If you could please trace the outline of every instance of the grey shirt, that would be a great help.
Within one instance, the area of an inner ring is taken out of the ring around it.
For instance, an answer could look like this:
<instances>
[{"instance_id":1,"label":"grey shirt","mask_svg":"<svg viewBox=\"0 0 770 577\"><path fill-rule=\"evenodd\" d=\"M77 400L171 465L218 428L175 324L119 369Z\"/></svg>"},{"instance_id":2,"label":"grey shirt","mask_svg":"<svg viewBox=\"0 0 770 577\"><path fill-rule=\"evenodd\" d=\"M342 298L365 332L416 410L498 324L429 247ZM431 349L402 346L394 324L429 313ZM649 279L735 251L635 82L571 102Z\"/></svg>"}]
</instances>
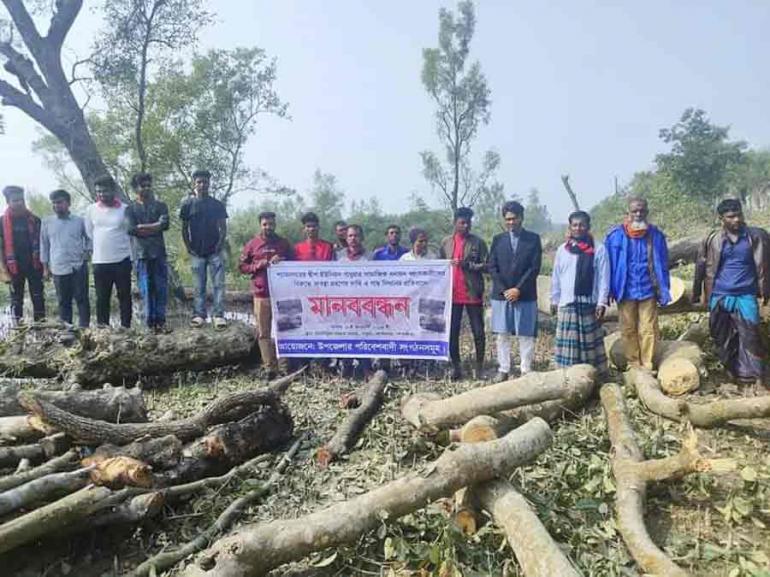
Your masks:
<instances>
[{"instance_id":1,"label":"grey shirt","mask_svg":"<svg viewBox=\"0 0 770 577\"><path fill-rule=\"evenodd\" d=\"M42 220L40 239L40 261L47 266L53 275L68 275L81 267L86 260L87 256L86 252L91 250L91 242L86 232L83 218L70 214L66 217L60 217L56 215L48 216Z\"/></svg>"}]
</instances>

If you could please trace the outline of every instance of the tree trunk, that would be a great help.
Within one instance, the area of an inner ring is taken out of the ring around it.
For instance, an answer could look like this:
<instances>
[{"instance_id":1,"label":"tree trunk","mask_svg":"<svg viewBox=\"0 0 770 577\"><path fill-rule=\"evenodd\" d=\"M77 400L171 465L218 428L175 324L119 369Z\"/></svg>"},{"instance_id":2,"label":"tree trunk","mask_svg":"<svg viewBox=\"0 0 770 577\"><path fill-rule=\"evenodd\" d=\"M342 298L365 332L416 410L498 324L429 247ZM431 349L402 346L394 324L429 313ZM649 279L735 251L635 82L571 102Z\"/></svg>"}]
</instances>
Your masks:
<instances>
[{"instance_id":1,"label":"tree trunk","mask_svg":"<svg viewBox=\"0 0 770 577\"><path fill-rule=\"evenodd\" d=\"M172 468L178 465L182 456L183 446L181 441L174 435L165 435L167 436L145 438L123 446L118 446L110 444L105 444L97 447L93 454L83 459L82 464L86 466L117 456L126 456L146 463L156 470Z\"/></svg>"},{"instance_id":2,"label":"tree trunk","mask_svg":"<svg viewBox=\"0 0 770 577\"><path fill-rule=\"evenodd\" d=\"M0 446L4 443L15 443L21 441L27 441L36 439L44 436L44 432L34 426L34 418L26 415L14 416L0 417Z\"/></svg>"},{"instance_id":3,"label":"tree trunk","mask_svg":"<svg viewBox=\"0 0 770 577\"><path fill-rule=\"evenodd\" d=\"M416 394L406 399L402 406L402 413L405 419L416 428L426 430L434 430L463 423L479 415L489 415L531 404L565 398L573 394L575 387L581 388L594 385L596 373L595 368L589 365L578 365L565 369L560 369L543 373L533 372L516 379L467 391L444 400L430 394Z\"/></svg>"},{"instance_id":4,"label":"tree trunk","mask_svg":"<svg viewBox=\"0 0 770 577\"><path fill-rule=\"evenodd\" d=\"M19 403L17 397L23 386L35 390L53 390L62 388L62 384L52 379L28 379L6 378L0 378L0 417L21 415L25 412Z\"/></svg>"},{"instance_id":5,"label":"tree trunk","mask_svg":"<svg viewBox=\"0 0 770 577\"><path fill-rule=\"evenodd\" d=\"M356 543L362 534L377 527L385 514L392 520L412 512L441 497L449 496L462 487L508 474L517 467L537 456L550 445L552 438L548 425L540 419L535 419L500 439L486 443L462 445L448 449L441 457L422 472L414 472L352 499L332 506L302 518L243 526L233 534L217 541L204 555L201 561L201 567L189 566L183 575L187 577L203 575L216 575L220 577L240 577L262 575L281 564L300 559L313 552L331 547Z\"/></svg>"},{"instance_id":6,"label":"tree trunk","mask_svg":"<svg viewBox=\"0 0 770 577\"><path fill-rule=\"evenodd\" d=\"M70 445L70 440L62 433L58 433L39 440L38 442L34 444L4 447L0 447L0 469L7 467L15 467L21 459L27 459L31 462L36 463L49 459L66 451Z\"/></svg>"},{"instance_id":7,"label":"tree trunk","mask_svg":"<svg viewBox=\"0 0 770 577\"><path fill-rule=\"evenodd\" d=\"M56 473L44 476L4 492L0 493L0 517L14 511L26 507L31 504L46 501L51 501L53 497L71 493L87 485L89 481L89 469L85 468L75 471Z\"/></svg>"},{"instance_id":8,"label":"tree trunk","mask_svg":"<svg viewBox=\"0 0 770 577\"><path fill-rule=\"evenodd\" d=\"M66 470L76 466L78 459L78 453L74 448L62 455L52 458L41 465L24 471L15 473L11 475L0 477L0 492L5 491L58 471Z\"/></svg>"},{"instance_id":9,"label":"tree trunk","mask_svg":"<svg viewBox=\"0 0 770 577\"><path fill-rule=\"evenodd\" d=\"M59 408L76 415L114 423L138 423L147 421L147 411L141 389L135 388L105 386L102 390L61 392L47 391L37 391L30 394L35 398L47 401Z\"/></svg>"},{"instance_id":10,"label":"tree trunk","mask_svg":"<svg viewBox=\"0 0 770 577\"><path fill-rule=\"evenodd\" d=\"M371 379L359 400L359 406L351 411L341 424L330 441L317 451L317 461L320 467L326 467L335 459L351 450L366 426L374 417L382 405L388 374L381 369Z\"/></svg>"}]
</instances>

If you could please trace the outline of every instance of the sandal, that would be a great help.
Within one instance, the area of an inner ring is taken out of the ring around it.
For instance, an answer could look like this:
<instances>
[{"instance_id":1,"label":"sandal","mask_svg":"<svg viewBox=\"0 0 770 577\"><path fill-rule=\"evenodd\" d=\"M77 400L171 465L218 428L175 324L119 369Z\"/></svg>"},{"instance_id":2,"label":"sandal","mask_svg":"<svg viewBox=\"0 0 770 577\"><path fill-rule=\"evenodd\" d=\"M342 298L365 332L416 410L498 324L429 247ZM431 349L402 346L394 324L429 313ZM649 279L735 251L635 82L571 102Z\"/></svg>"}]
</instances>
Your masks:
<instances>
[{"instance_id":1,"label":"sandal","mask_svg":"<svg viewBox=\"0 0 770 577\"><path fill-rule=\"evenodd\" d=\"M221 317L215 317L213 321L214 329L220 331L225 330L227 326L227 323L225 319Z\"/></svg>"},{"instance_id":2,"label":"sandal","mask_svg":"<svg viewBox=\"0 0 770 577\"><path fill-rule=\"evenodd\" d=\"M198 316L194 316L190 322L190 326L194 328L200 328L205 324L205 320L202 317Z\"/></svg>"}]
</instances>

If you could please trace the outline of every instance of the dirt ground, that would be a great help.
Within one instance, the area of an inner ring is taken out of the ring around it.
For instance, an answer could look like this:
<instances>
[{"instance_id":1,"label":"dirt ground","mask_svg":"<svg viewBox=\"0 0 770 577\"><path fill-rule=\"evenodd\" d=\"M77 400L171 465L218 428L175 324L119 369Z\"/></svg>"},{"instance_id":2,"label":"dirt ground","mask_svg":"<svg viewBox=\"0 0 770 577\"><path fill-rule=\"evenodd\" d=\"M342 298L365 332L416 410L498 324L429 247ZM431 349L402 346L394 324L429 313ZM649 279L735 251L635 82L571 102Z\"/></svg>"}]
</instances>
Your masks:
<instances>
[{"instance_id":1,"label":"dirt ground","mask_svg":"<svg viewBox=\"0 0 770 577\"><path fill-rule=\"evenodd\" d=\"M654 538L677 563L701 577L770 577L770 419L721 429L698 431L703 453L713 457L732 457L740 463L737 471L722 475L698 474L679 480L649 485L647 507L648 523ZM386 392L386 405L367 429L352 455L320 471L312 460L315 450L330 437L345 413L338 406L339 395L360 385L315 370L291 386L285 398L294 416L297 435L308 432L309 438L272 492L242 517L244 523L299 516L381 485L437 457L444 448L434 440L417 434L400 417L399 404L406 395L418 391L435 391L445 396L484 384L468 380L455 383L439 376L406 378L394 373ZM534 463L517 471L511 479L532 504L549 531L585 576L640 576L618 534L613 516L614 483L609 464L609 443L603 414L595 399L585 410L554 425L554 445ZM389 520L352 547L324 551L299 564L274 571L275 576L517 576L522 574L502 533L489 523L473 536L462 535L448 519L440 502L399 520ZM222 489L202 493L181 506L166 509L153 521L143 527L86 533L27 547L0 559L1 576L116 576L153 554L191 540L233 500L268 477L280 454L259 467L252 478L237 480ZM193 413L221 393L260 386L251 369L236 369L174 376L145 393L154 417L172 409L181 417ZM678 451L686 427L649 414L628 389L627 401L640 446L648 458L668 456ZM704 397L744 394L738 387L723 386L723 376L713 359L708 364L711 371ZM538 340L536 369L549 369L552 335L547 325ZM694 316L681 315L665 320L664 334L670 337L684 329ZM488 342L488 358L493 358L494 342ZM469 358L469 340L462 344Z\"/></svg>"}]
</instances>

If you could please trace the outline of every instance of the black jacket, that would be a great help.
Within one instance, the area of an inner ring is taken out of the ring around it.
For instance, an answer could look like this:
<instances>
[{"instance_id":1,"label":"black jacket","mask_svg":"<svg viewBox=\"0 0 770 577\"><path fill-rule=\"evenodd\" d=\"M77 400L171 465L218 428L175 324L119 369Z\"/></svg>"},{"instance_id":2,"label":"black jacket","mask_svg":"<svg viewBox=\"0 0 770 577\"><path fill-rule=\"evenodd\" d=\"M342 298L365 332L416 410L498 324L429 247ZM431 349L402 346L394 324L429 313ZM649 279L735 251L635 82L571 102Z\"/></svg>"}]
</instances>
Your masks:
<instances>
[{"instance_id":1,"label":"black jacket","mask_svg":"<svg viewBox=\"0 0 770 577\"><path fill-rule=\"evenodd\" d=\"M537 300L537 279L541 266L542 250L540 236L532 232L522 229L519 236L517 250L514 256L510 240L510 233L506 232L494 236L490 250L488 269L493 281L492 290L490 298L494 300L504 300L503 291L515 287L520 290L519 301L532 301Z\"/></svg>"}]
</instances>

